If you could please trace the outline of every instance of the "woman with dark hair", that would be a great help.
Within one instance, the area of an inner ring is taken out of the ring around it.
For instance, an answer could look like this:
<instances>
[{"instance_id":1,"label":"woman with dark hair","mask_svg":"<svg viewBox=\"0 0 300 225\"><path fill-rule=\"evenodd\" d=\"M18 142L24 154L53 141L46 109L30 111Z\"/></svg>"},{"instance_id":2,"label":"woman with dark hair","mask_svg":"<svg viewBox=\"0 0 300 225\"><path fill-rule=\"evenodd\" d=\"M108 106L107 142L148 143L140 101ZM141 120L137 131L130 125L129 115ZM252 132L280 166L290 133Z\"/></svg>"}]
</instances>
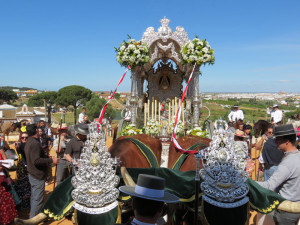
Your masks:
<instances>
[{"instance_id":1,"label":"woman with dark hair","mask_svg":"<svg viewBox=\"0 0 300 225\"><path fill-rule=\"evenodd\" d=\"M26 209L30 207L30 203L31 187L30 185L28 176L25 152L24 153L25 146L28 140L28 133L26 132L21 132L20 138L19 142L15 142L15 147L18 153L17 174L17 179L15 183L15 188L18 194L22 201L21 204L21 209Z\"/></svg>"},{"instance_id":2,"label":"woman with dark hair","mask_svg":"<svg viewBox=\"0 0 300 225\"><path fill-rule=\"evenodd\" d=\"M252 142L252 136L251 132L252 130L252 126L248 124L245 124L243 127L243 129L245 136L244 140L247 142L249 155L251 154Z\"/></svg>"}]
</instances>

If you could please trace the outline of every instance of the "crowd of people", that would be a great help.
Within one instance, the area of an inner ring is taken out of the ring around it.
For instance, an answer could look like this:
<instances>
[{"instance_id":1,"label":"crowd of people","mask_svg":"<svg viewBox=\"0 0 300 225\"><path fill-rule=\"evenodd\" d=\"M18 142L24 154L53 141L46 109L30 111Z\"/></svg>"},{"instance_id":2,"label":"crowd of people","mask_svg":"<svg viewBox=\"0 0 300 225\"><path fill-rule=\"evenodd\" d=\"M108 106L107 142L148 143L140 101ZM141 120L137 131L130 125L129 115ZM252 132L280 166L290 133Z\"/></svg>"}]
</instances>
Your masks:
<instances>
[{"instance_id":1,"label":"crowd of people","mask_svg":"<svg viewBox=\"0 0 300 225\"><path fill-rule=\"evenodd\" d=\"M30 208L30 212L29 219L37 215L42 206L45 193L45 185L49 184L52 180L52 165L57 165L57 171L55 181L59 186L66 178L75 173L73 165L80 157L81 152L88 135L89 131L87 124L90 123L84 107L82 111L79 115L79 123L73 127L77 134L73 137L69 134L67 124L63 123L59 128L59 138L54 139L50 129L45 122L41 120L38 124L26 124L20 131L19 141L15 143L15 148L18 156L18 160L16 168L16 181L10 179L8 170L0 164L0 225L10 223L17 215L16 207L22 209ZM234 134L235 147L239 148L248 153L249 160L251 161L251 149L254 148L260 152L259 161L264 171L264 181L257 182L262 186L278 193L288 200L300 202L300 162L299 145L296 146L297 134L292 125L282 125L282 112L278 109L278 105L273 105L273 110L270 114L270 119L271 123L264 134L254 142L252 135L252 125L243 123L244 117L243 111L235 104L233 111L228 116L229 122L228 130ZM133 224L144 224L142 223L154 224L160 216L164 202L171 201L163 197L151 196L147 196L147 189L153 189L152 184L159 183L154 189L160 189L164 193L164 181L160 178L142 175L138 179L138 184L143 188L143 192L138 196L134 186L130 189L121 187L120 191L134 196L133 207L136 218L133 220ZM276 225L293 224L299 219L300 215L287 213L278 210L275 212L274 219ZM10 148L3 135L1 136L0 153L0 160L7 159L6 153ZM58 157L50 157L50 149L53 148ZM176 196L170 196L173 202L179 201ZM169 195L165 193L163 196Z\"/></svg>"},{"instance_id":2,"label":"crowd of people","mask_svg":"<svg viewBox=\"0 0 300 225\"><path fill-rule=\"evenodd\" d=\"M17 165L7 168L0 164L0 190L1 194L0 209L0 225L5 224L9 224L17 215L16 209L24 210L30 208L29 219L38 214L42 206L45 193L45 186L51 183L53 178L52 173L52 165L57 164L57 176L54 178L58 185L69 176L75 172L72 166L73 161L78 159L84 144L88 131L88 127L86 123L88 119L86 114L86 119L83 119L83 122L74 127L76 134L73 138L68 135L68 126L64 122L59 129L59 138L54 139L52 135L51 130L43 120L40 121L36 124L25 124L20 130L19 140L14 145L16 151L13 151L5 140L5 136L0 137L1 142L0 149L0 160L6 160L8 153L15 152L15 159L17 159ZM9 171L16 170L16 178L14 182L10 177ZM57 154L57 157L50 156L50 151L52 147Z\"/></svg>"}]
</instances>

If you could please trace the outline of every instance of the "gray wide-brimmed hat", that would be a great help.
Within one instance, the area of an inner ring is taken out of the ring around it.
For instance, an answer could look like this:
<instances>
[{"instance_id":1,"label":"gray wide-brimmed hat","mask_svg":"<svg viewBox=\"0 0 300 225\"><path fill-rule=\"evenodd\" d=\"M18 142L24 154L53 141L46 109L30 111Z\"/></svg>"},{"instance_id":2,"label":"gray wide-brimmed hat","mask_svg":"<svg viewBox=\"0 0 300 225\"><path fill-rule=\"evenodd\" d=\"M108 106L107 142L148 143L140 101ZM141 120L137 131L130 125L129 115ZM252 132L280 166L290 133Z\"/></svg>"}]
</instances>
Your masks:
<instances>
[{"instance_id":1,"label":"gray wide-brimmed hat","mask_svg":"<svg viewBox=\"0 0 300 225\"><path fill-rule=\"evenodd\" d=\"M160 177L144 174L139 174L136 186L123 186L119 187L119 190L124 193L128 194L128 195L146 199L168 203L175 203L180 201L179 197L164 191L165 185L165 179Z\"/></svg>"},{"instance_id":2,"label":"gray wide-brimmed hat","mask_svg":"<svg viewBox=\"0 0 300 225\"><path fill-rule=\"evenodd\" d=\"M296 135L296 133L292 124L288 124L286 125L276 126L274 130L274 136L276 137L285 136L292 135Z\"/></svg>"},{"instance_id":3,"label":"gray wide-brimmed hat","mask_svg":"<svg viewBox=\"0 0 300 225\"><path fill-rule=\"evenodd\" d=\"M84 135L88 135L89 133L89 128L87 124L81 123L80 124L76 124L74 127L74 130L78 133Z\"/></svg>"}]
</instances>

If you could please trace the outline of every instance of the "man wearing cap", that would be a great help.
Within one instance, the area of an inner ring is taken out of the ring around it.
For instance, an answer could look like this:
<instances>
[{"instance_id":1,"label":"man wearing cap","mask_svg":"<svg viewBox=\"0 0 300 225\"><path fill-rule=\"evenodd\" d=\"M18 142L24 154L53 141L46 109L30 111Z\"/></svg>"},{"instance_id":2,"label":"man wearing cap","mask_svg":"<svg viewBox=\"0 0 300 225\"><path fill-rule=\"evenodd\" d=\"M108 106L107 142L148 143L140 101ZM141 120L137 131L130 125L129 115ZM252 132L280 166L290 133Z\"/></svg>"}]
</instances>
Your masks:
<instances>
[{"instance_id":1,"label":"man wearing cap","mask_svg":"<svg viewBox=\"0 0 300 225\"><path fill-rule=\"evenodd\" d=\"M275 127L274 135L276 139L275 141L278 148L280 150L284 153L284 155L277 169L273 174L268 181L262 182L257 182L262 186L273 191L278 192L281 196L290 201L296 202L300 202L300 154L295 145L296 139L296 133L291 123L287 125L279 126ZM290 213L279 210L275 210L274 219L276 225L293 225L297 222L300 217L300 214L294 213Z\"/></svg>"},{"instance_id":2,"label":"man wearing cap","mask_svg":"<svg viewBox=\"0 0 300 225\"><path fill-rule=\"evenodd\" d=\"M57 157L60 158L59 164L57 166L57 170L56 179L57 185L58 185L64 181L69 175L67 160L66 161L65 154L66 146L70 139L67 136L68 127L66 123L62 123L62 125L59 129L60 139L55 139L53 146L54 150L57 154ZM60 144L58 143L60 140Z\"/></svg>"},{"instance_id":3,"label":"man wearing cap","mask_svg":"<svg viewBox=\"0 0 300 225\"><path fill-rule=\"evenodd\" d=\"M279 111L278 104L274 104L273 107L273 114L271 110L271 124L280 125L282 125L283 113L280 109Z\"/></svg>"},{"instance_id":4,"label":"man wearing cap","mask_svg":"<svg viewBox=\"0 0 300 225\"><path fill-rule=\"evenodd\" d=\"M87 135L89 134L89 129L87 124L81 123L74 126L74 130L76 131L76 136L70 140L70 141L66 146L65 156L66 160L70 163L72 163L80 158L81 152L84 145L84 143L87 139ZM74 171L71 172L74 173Z\"/></svg>"},{"instance_id":5,"label":"man wearing cap","mask_svg":"<svg viewBox=\"0 0 300 225\"><path fill-rule=\"evenodd\" d=\"M242 121L244 120L244 116L243 111L238 109L238 105L234 105L234 108L233 109L228 116L229 122L236 122L240 120Z\"/></svg>"},{"instance_id":6,"label":"man wearing cap","mask_svg":"<svg viewBox=\"0 0 300 225\"><path fill-rule=\"evenodd\" d=\"M126 224L137 225L147 225L156 224L159 217L161 217L162 212L164 203L174 203L179 202L179 198L174 195L164 191L165 187L165 179L160 177L149 175L143 174L139 174L136 186L123 186L119 187L120 191L133 197L132 205L135 217L132 222Z\"/></svg>"}]
</instances>

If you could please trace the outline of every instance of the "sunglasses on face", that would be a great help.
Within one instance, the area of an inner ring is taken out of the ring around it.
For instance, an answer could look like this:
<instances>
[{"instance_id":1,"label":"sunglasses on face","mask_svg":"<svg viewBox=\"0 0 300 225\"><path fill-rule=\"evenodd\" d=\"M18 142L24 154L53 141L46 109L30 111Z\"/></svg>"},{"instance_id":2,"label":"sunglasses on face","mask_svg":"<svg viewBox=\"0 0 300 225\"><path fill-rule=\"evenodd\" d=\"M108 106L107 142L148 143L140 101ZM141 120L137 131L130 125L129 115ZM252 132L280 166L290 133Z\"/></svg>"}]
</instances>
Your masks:
<instances>
[{"instance_id":1,"label":"sunglasses on face","mask_svg":"<svg viewBox=\"0 0 300 225\"><path fill-rule=\"evenodd\" d=\"M269 134L273 134L273 132L268 132Z\"/></svg>"},{"instance_id":2,"label":"sunglasses on face","mask_svg":"<svg viewBox=\"0 0 300 225\"><path fill-rule=\"evenodd\" d=\"M28 139L28 137L21 137L21 139Z\"/></svg>"}]
</instances>

